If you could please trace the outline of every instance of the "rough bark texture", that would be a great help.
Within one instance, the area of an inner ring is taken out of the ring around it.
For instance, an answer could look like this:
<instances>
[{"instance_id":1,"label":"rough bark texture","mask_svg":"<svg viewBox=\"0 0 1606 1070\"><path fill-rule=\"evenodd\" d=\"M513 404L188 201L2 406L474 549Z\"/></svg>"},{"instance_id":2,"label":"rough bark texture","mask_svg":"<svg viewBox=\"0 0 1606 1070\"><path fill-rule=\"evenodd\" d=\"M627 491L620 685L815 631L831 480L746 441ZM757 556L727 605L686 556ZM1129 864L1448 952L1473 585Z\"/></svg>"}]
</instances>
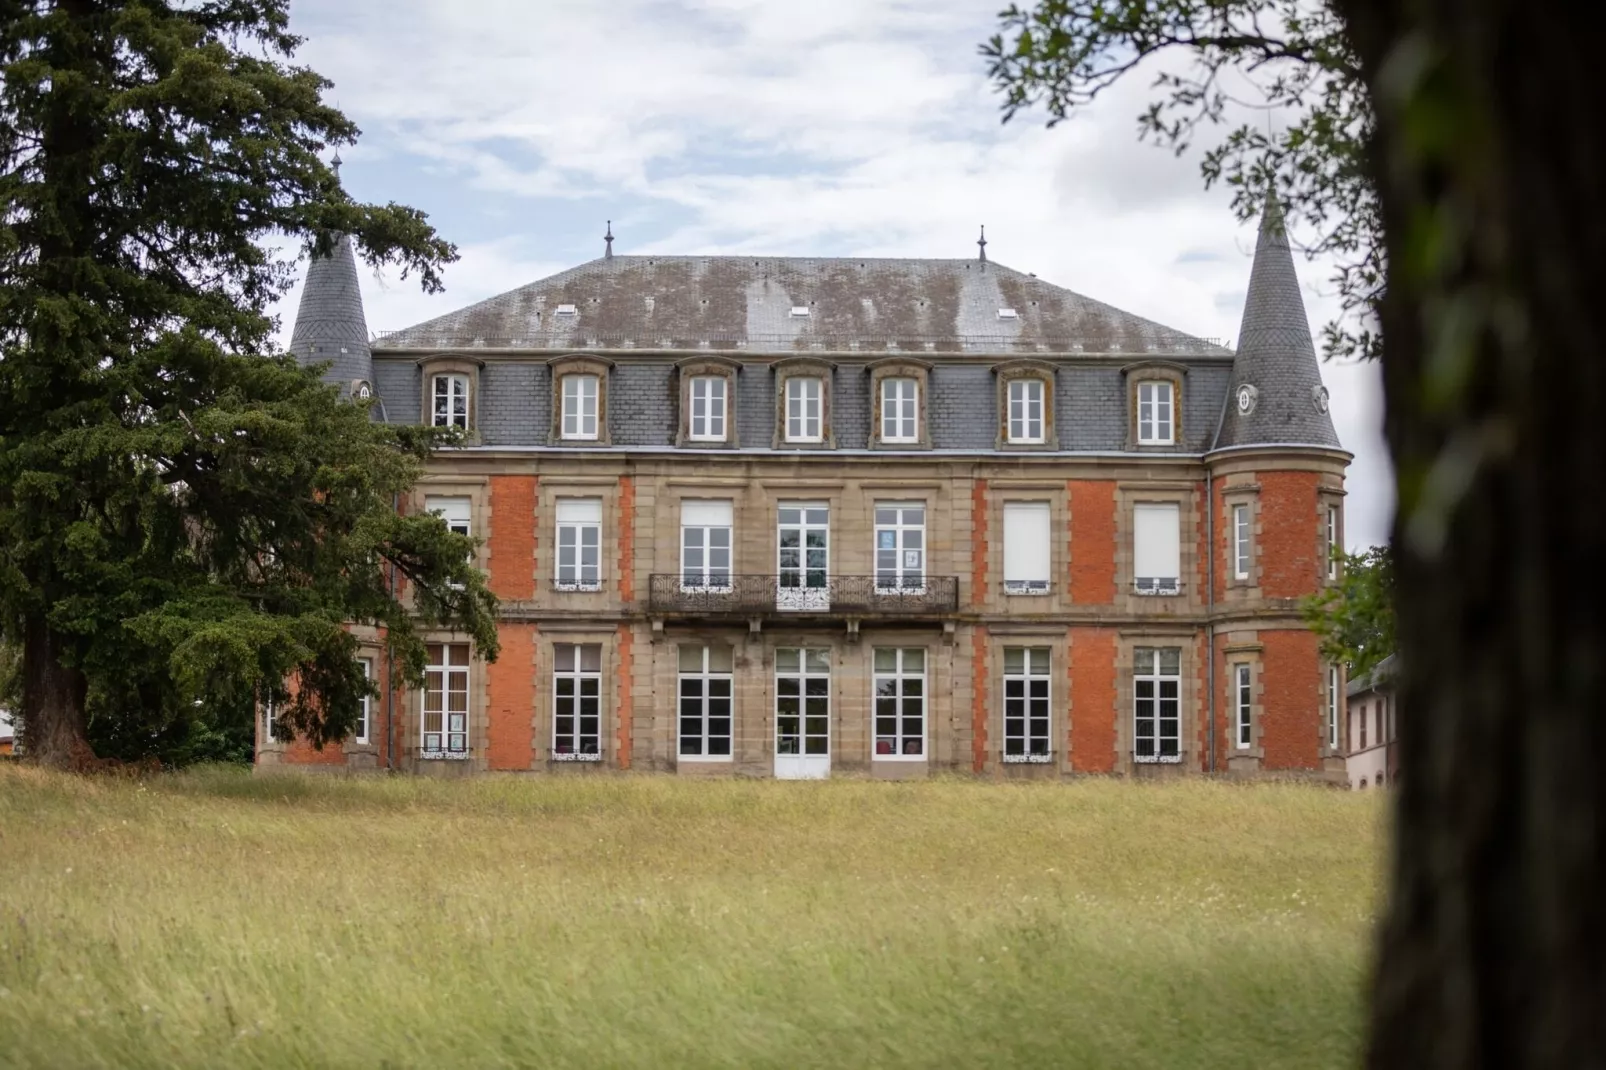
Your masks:
<instances>
[{"instance_id":1,"label":"rough bark texture","mask_svg":"<svg viewBox=\"0 0 1606 1070\"><path fill-rule=\"evenodd\" d=\"M1373 163L1384 210L1391 278L1383 314L1387 433L1402 488L1397 526L1399 639L1404 670L1401 765L1392 895L1378 950L1369 1063L1374 1068L1606 1066L1606 869L1603 864L1606 648L1606 378L1593 277L1606 258L1599 47L1562 6L1503 0L1338 0L1367 69L1380 119Z\"/></svg>"},{"instance_id":2,"label":"rough bark texture","mask_svg":"<svg viewBox=\"0 0 1606 1070\"><path fill-rule=\"evenodd\" d=\"M84 771L94 766L95 756L88 742L85 706L87 687L83 673L61 664L62 643L40 615L28 618L24 629L23 672L23 752L33 761L49 766Z\"/></svg>"}]
</instances>

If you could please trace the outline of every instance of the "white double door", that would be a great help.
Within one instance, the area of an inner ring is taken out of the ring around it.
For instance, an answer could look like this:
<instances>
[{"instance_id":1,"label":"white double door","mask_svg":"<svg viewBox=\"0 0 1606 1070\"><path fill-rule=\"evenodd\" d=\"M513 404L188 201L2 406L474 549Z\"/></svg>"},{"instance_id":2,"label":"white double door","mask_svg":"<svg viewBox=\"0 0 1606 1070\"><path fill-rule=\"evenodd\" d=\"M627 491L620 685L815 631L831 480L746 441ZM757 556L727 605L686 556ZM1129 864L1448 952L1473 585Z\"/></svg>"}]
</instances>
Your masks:
<instances>
[{"instance_id":1,"label":"white double door","mask_svg":"<svg viewBox=\"0 0 1606 1070\"><path fill-rule=\"evenodd\" d=\"M831 745L831 651L826 648L799 647L776 649L775 708L775 776L779 779L822 779L829 776Z\"/></svg>"},{"instance_id":2,"label":"white double door","mask_svg":"<svg viewBox=\"0 0 1606 1070\"><path fill-rule=\"evenodd\" d=\"M830 609L829 574L829 506L825 504L782 502L777 511L778 577L776 603L779 610L818 612Z\"/></svg>"}]
</instances>

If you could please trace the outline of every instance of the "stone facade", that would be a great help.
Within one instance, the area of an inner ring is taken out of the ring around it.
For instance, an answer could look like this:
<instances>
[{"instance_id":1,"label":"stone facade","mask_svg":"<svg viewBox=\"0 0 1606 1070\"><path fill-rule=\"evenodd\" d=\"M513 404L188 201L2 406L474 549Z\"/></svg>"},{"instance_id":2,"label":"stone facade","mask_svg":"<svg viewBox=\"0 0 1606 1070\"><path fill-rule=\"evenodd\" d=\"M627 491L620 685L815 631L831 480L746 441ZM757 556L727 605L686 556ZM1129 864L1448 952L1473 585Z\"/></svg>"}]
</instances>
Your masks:
<instances>
[{"instance_id":1,"label":"stone facade","mask_svg":"<svg viewBox=\"0 0 1606 1070\"><path fill-rule=\"evenodd\" d=\"M1342 690L1298 616L1298 600L1331 580L1329 540L1338 537L1347 456L1306 380L1319 375L1313 352L1284 385L1272 358L1193 339L991 263L958 261L813 261L609 258L374 343L372 380L388 420L430 419L431 376L440 368L470 379L470 444L437 455L407 508L419 511L452 499L480 543L478 562L502 603L500 660L444 670L431 695L385 687L371 705L367 738L320 751L261 735L258 765L573 774L605 767L694 775L920 775L959 771L1017 777L1205 772L1343 777ZM1266 227L1258 248L1250 312L1286 329L1298 294L1280 227ZM1141 511L1174 518L1176 575L1157 588L1140 573ZM718 378L724 425L691 425L689 377ZM1165 442L1138 427L1139 383L1167 383ZM1235 385L1259 383L1259 415L1236 421L1231 445L1217 443ZM1317 428L1302 441L1256 441L1258 425ZM910 427L882 424L903 389L914 390ZM597 519L594 534L559 533L563 511ZM1247 576L1234 526L1234 506L1249 507ZM682 530L705 515L728 516L728 535ZM729 539L729 559L713 569L700 540ZM594 538L593 571L578 572L573 547ZM357 629L380 675L385 662L379 636ZM458 731L426 711L462 706ZM1277 425L1276 405L1320 406ZM1046 570L1025 582L1016 575L1026 555ZM1303 350L1277 335L1282 360L1304 360ZM429 636L450 662L454 636ZM816 381L792 399L788 378ZM565 375L595 377L570 390ZM1017 396L1016 379L1042 384Z\"/></svg>"}]
</instances>

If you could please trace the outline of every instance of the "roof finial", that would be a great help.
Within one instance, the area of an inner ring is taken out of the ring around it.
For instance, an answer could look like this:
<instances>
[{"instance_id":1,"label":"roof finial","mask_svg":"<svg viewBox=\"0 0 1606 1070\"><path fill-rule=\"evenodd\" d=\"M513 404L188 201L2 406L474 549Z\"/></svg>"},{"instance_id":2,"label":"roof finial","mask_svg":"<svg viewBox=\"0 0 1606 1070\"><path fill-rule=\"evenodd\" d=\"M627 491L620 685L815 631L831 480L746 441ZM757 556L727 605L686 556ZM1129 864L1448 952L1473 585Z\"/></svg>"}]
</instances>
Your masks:
<instances>
[{"instance_id":1,"label":"roof finial","mask_svg":"<svg viewBox=\"0 0 1606 1070\"><path fill-rule=\"evenodd\" d=\"M331 161L331 166L338 179L340 169L343 162L341 157L337 149Z\"/></svg>"},{"instance_id":2,"label":"roof finial","mask_svg":"<svg viewBox=\"0 0 1606 1070\"><path fill-rule=\"evenodd\" d=\"M605 259L613 259L613 254L612 245L614 238L611 232L611 220L607 220L607 229L605 235Z\"/></svg>"},{"instance_id":3,"label":"roof finial","mask_svg":"<svg viewBox=\"0 0 1606 1070\"><path fill-rule=\"evenodd\" d=\"M987 262L986 249L987 241L985 237L985 225L981 225L981 232L980 237L977 243L980 251L979 261L985 264Z\"/></svg>"}]
</instances>

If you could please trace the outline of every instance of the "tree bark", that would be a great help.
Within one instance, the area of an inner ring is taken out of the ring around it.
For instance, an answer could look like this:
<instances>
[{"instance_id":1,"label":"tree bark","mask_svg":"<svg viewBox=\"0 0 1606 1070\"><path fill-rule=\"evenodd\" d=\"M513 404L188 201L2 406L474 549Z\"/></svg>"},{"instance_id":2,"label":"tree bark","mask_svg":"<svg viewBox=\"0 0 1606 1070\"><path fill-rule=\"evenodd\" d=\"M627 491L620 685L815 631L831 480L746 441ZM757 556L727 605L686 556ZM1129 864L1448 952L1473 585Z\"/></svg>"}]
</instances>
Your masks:
<instances>
[{"instance_id":1,"label":"tree bark","mask_svg":"<svg viewBox=\"0 0 1606 1070\"><path fill-rule=\"evenodd\" d=\"M1606 629L1606 372L1594 277L1606 259L1602 103L1598 48L1563 6L1504 0L1337 0L1367 73L1379 119L1371 163L1383 206L1390 276L1382 314L1387 434L1401 489L1395 528L1401 680L1400 773L1390 897L1376 959L1368 1065L1378 1068L1606 1066Z\"/></svg>"},{"instance_id":2,"label":"tree bark","mask_svg":"<svg viewBox=\"0 0 1606 1070\"><path fill-rule=\"evenodd\" d=\"M96 766L95 756L88 742L85 706L87 683L84 674L61 663L62 641L41 615L35 614L26 619L24 630L22 717L23 751L33 762L50 767L82 771Z\"/></svg>"}]
</instances>

